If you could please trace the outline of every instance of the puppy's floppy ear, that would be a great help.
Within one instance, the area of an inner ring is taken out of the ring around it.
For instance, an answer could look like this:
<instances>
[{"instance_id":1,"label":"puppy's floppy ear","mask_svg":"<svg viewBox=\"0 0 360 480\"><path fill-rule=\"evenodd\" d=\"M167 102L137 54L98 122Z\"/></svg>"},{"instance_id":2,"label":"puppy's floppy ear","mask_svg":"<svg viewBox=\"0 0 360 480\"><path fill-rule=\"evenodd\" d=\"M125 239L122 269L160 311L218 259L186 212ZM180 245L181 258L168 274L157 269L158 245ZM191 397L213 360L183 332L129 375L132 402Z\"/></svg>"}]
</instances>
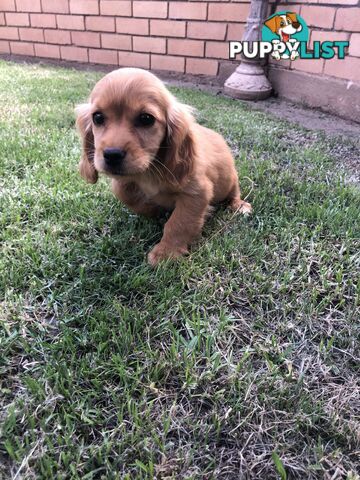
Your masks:
<instances>
[{"instance_id":1,"label":"puppy's floppy ear","mask_svg":"<svg viewBox=\"0 0 360 480\"><path fill-rule=\"evenodd\" d=\"M191 107L178 102L174 99L167 113L167 133L164 143L166 147L161 149L165 154L164 163L171 173L169 177L169 181L174 180L174 176L179 183L192 171L196 151L194 137L191 130L194 123Z\"/></svg>"},{"instance_id":2,"label":"puppy's floppy ear","mask_svg":"<svg viewBox=\"0 0 360 480\"><path fill-rule=\"evenodd\" d=\"M273 33L277 33L280 23L278 14L269 19L264 23Z\"/></svg>"},{"instance_id":3,"label":"puppy's floppy ear","mask_svg":"<svg viewBox=\"0 0 360 480\"><path fill-rule=\"evenodd\" d=\"M290 18L292 22L298 22L297 14L292 12L286 12L286 16Z\"/></svg>"},{"instance_id":4,"label":"puppy's floppy ear","mask_svg":"<svg viewBox=\"0 0 360 480\"><path fill-rule=\"evenodd\" d=\"M76 107L75 111L77 116L76 121L76 125L82 137L82 154L79 166L80 175L89 183L95 184L98 179L98 173L94 166L94 152L95 154L94 139L92 129L90 109L90 104L84 104Z\"/></svg>"}]
</instances>

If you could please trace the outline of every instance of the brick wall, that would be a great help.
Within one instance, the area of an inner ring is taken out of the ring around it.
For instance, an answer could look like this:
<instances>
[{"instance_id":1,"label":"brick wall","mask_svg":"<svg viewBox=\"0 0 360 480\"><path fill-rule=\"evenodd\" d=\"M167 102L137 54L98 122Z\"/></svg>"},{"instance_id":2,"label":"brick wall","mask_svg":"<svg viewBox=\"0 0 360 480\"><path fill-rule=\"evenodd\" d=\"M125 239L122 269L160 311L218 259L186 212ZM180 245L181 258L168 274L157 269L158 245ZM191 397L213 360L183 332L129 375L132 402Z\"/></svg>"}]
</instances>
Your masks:
<instances>
[{"instance_id":1,"label":"brick wall","mask_svg":"<svg viewBox=\"0 0 360 480\"><path fill-rule=\"evenodd\" d=\"M249 0L235 1L185 1L89 0L0 0L0 52L56 59L103 64L138 67L214 76L218 74L220 61L228 58L227 40L241 39L249 7Z\"/></svg>"},{"instance_id":2,"label":"brick wall","mask_svg":"<svg viewBox=\"0 0 360 480\"><path fill-rule=\"evenodd\" d=\"M0 0L0 53L119 66L131 66L189 74L215 76L221 83L232 71L237 63L228 61L228 40L241 40L249 10L249 0L192 0L188 1L140 0ZM298 12L310 26L311 40L350 40L350 46L346 60L297 60L293 63L282 61L269 67L278 71L311 74L317 78L337 79L360 84L360 0L288 0L275 3L271 0L270 11L287 9ZM277 87L280 94L282 88L278 82Z\"/></svg>"}]
</instances>

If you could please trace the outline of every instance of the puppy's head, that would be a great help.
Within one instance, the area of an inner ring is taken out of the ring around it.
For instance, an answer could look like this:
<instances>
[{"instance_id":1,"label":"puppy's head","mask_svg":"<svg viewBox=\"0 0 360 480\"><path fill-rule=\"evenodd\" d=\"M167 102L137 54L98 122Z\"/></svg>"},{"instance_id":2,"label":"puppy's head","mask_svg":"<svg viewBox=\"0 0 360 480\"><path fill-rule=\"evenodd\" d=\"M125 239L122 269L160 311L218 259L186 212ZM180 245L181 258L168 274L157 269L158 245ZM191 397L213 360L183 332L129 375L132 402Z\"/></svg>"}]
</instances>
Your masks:
<instances>
[{"instance_id":1,"label":"puppy's head","mask_svg":"<svg viewBox=\"0 0 360 480\"><path fill-rule=\"evenodd\" d=\"M141 175L149 172L158 173L164 178L168 175L179 182L190 170L194 154L194 144L191 131L191 126L194 120L188 107L179 103L170 93L156 76L144 70L131 68L122 68L107 75L97 83L91 94L89 103L77 107L77 125L83 139L83 152L79 167L81 175L90 183L95 183L100 172L112 177Z\"/></svg>"},{"instance_id":2,"label":"puppy's head","mask_svg":"<svg viewBox=\"0 0 360 480\"><path fill-rule=\"evenodd\" d=\"M265 25L274 33L278 34L282 39L282 33L286 35L290 35L295 33L301 31L302 27L298 20L296 13L286 12L285 14L275 15L265 22Z\"/></svg>"}]
</instances>

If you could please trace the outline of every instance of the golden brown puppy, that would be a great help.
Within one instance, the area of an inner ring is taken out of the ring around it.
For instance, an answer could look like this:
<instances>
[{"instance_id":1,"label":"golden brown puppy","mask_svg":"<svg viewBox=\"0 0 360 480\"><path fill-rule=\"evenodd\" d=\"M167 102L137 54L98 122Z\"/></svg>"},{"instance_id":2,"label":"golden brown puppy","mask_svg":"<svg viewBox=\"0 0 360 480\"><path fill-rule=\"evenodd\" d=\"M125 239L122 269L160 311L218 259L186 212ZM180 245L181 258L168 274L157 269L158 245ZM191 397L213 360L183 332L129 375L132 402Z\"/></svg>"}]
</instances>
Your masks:
<instances>
[{"instance_id":1,"label":"golden brown puppy","mask_svg":"<svg viewBox=\"0 0 360 480\"><path fill-rule=\"evenodd\" d=\"M98 82L92 92L88 103L77 108L77 125L83 140L83 152L79 167L81 176L91 183L95 183L100 172L112 178L112 189L115 195L136 213L154 217L165 210L173 212L165 225L162 239L148 254L148 262L153 265L166 258L174 258L187 253L189 245L199 236L211 204L227 201L232 209L244 213L251 212L251 205L241 200L237 174L232 155L223 138L215 132L196 123L189 107L178 102L159 79L148 71L132 68L124 68L111 72Z\"/></svg>"}]
</instances>

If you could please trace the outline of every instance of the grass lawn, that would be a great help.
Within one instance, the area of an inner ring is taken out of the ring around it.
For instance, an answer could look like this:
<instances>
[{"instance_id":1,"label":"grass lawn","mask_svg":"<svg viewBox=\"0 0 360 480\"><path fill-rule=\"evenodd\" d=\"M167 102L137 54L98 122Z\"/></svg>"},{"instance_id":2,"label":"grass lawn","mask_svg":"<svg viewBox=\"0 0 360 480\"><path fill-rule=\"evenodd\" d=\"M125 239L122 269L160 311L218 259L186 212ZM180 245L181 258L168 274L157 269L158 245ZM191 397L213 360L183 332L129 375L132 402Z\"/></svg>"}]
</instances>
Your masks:
<instances>
[{"instance_id":1,"label":"grass lawn","mask_svg":"<svg viewBox=\"0 0 360 480\"><path fill-rule=\"evenodd\" d=\"M359 409L360 220L360 190L341 161L360 156L359 146L346 138L332 138L281 122L236 101L193 90L171 88L181 100L198 108L198 121L223 133L236 155L243 193L253 203L254 215L245 219L220 208L206 225L202 239L193 247L190 259L152 269L146 264L146 253L161 237L161 224L132 214L111 195L106 178L94 186L86 185L76 172L81 143L74 129L73 105L84 101L100 74L0 61L0 423L0 479L278 479L358 479Z\"/></svg>"}]
</instances>

